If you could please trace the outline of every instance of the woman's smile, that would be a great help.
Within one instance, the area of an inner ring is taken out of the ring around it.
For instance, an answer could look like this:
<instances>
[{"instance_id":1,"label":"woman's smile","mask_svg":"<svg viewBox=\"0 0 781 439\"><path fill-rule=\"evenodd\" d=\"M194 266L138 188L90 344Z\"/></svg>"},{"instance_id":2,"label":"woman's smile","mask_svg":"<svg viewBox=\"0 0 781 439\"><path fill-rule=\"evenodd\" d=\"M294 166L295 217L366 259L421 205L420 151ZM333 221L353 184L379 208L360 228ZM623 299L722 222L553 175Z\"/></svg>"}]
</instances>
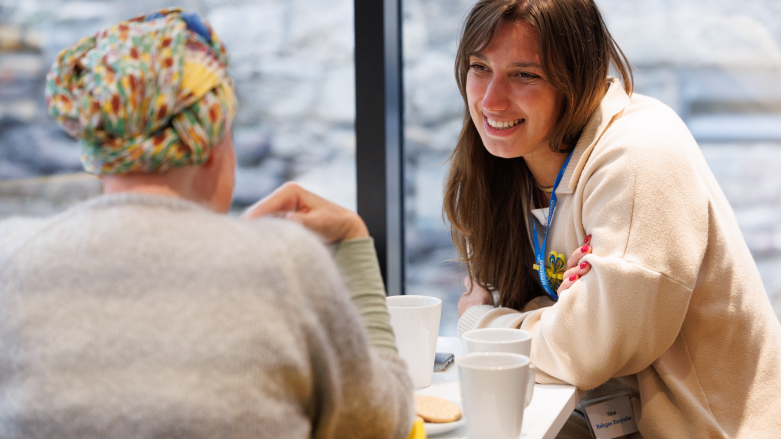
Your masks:
<instances>
[{"instance_id":1,"label":"woman's smile","mask_svg":"<svg viewBox=\"0 0 781 439\"><path fill-rule=\"evenodd\" d=\"M487 135L498 137L503 137L510 136L522 127L525 121L524 118L507 121L494 120L484 115L484 129Z\"/></svg>"}]
</instances>

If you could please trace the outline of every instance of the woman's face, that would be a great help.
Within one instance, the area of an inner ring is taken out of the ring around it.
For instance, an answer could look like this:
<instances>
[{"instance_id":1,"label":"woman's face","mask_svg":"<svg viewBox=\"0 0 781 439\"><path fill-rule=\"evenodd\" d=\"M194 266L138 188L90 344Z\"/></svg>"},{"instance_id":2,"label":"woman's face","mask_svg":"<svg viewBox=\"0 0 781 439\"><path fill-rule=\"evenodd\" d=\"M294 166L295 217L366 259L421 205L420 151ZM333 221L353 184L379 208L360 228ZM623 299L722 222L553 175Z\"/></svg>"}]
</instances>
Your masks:
<instances>
[{"instance_id":1,"label":"woman's face","mask_svg":"<svg viewBox=\"0 0 781 439\"><path fill-rule=\"evenodd\" d=\"M527 157L536 151L549 147L549 136L560 117L564 96L546 80L541 64L539 50L539 38L536 31L527 23L501 21L492 39L484 50L471 56L469 60L470 68L467 75L466 88L469 112L487 150L494 156L505 158Z\"/></svg>"}]
</instances>

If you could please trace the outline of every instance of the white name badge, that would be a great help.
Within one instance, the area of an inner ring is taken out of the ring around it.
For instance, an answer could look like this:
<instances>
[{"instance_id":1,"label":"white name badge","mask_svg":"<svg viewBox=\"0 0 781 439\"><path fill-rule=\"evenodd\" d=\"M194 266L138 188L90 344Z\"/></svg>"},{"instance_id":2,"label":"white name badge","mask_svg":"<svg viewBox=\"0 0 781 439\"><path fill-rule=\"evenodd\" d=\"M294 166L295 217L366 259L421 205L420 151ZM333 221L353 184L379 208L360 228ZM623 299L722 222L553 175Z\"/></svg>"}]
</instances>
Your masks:
<instances>
[{"instance_id":1,"label":"white name badge","mask_svg":"<svg viewBox=\"0 0 781 439\"><path fill-rule=\"evenodd\" d=\"M633 433L638 431L632 409L630 398L627 396L622 396L605 402L589 406L585 408L590 423L594 434L597 439L611 439Z\"/></svg>"}]
</instances>

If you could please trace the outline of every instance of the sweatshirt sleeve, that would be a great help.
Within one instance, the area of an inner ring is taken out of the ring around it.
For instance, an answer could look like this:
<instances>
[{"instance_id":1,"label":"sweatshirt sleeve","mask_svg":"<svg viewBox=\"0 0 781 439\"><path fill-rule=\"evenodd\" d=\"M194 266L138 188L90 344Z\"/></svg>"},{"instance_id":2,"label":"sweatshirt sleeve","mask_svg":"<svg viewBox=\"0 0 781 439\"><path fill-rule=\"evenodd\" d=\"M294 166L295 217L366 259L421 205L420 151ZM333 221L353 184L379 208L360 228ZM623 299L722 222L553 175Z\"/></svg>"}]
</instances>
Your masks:
<instances>
[{"instance_id":1,"label":"sweatshirt sleeve","mask_svg":"<svg viewBox=\"0 0 781 439\"><path fill-rule=\"evenodd\" d=\"M390 319L386 304L386 294L372 237L366 237L339 242L336 247L335 260L340 273L353 303L356 307L366 329L370 344L376 349L393 353L397 353L394 334L390 324Z\"/></svg>"},{"instance_id":2,"label":"sweatshirt sleeve","mask_svg":"<svg viewBox=\"0 0 781 439\"><path fill-rule=\"evenodd\" d=\"M473 329L488 328L508 328L519 329L524 319L529 315L531 311L550 306L554 304L553 300L547 296L538 296L527 302L523 308L519 311L513 309L488 305L481 305L470 307L459 319L457 331L460 338L466 332Z\"/></svg>"},{"instance_id":3,"label":"sweatshirt sleeve","mask_svg":"<svg viewBox=\"0 0 781 439\"><path fill-rule=\"evenodd\" d=\"M573 284L554 306L531 313L522 321L521 328L533 334L531 357L535 365L546 374L585 389L593 388L613 377L634 374L646 368L671 346L680 332L707 244L708 232L709 200L704 185L683 149L673 142L652 142L660 136L648 135L648 143L625 147L612 147L591 157L579 184L586 183L581 198L575 193L574 206L582 205L581 220L586 233L591 234L593 253L584 257L592 266L591 271Z\"/></svg>"}]
</instances>

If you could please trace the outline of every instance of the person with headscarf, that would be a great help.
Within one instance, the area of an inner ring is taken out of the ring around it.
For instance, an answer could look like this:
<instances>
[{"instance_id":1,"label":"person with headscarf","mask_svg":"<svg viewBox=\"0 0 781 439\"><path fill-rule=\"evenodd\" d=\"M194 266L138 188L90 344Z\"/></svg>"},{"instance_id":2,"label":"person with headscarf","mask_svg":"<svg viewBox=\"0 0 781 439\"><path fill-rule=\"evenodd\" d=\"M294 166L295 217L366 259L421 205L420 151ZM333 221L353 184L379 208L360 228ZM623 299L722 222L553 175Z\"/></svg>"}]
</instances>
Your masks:
<instances>
[{"instance_id":1,"label":"person with headscarf","mask_svg":"<svg viewBox=\"0 0 781 439\"><path fill-rule=\"evenodd\" d=\"M237 105L224 46L208 24L195 15L171 8L109 26L59 53L46 82L46 100L50 113L68 133L80 140L84 169L103 178L104 194L48 219L13 218L0 222L0 438L91 438L223 437L242 438L404 438L412 426L412 387L402 360L397 355L373 243L358 216L303 191L302 201L348 219L351 227L330 229L309 225L318 236L292 221L269 218L250 220L227 217L234 183L235 164L231 128ZM320 241L337 243L334 257Z\"/></svg>"}]
</instances>

